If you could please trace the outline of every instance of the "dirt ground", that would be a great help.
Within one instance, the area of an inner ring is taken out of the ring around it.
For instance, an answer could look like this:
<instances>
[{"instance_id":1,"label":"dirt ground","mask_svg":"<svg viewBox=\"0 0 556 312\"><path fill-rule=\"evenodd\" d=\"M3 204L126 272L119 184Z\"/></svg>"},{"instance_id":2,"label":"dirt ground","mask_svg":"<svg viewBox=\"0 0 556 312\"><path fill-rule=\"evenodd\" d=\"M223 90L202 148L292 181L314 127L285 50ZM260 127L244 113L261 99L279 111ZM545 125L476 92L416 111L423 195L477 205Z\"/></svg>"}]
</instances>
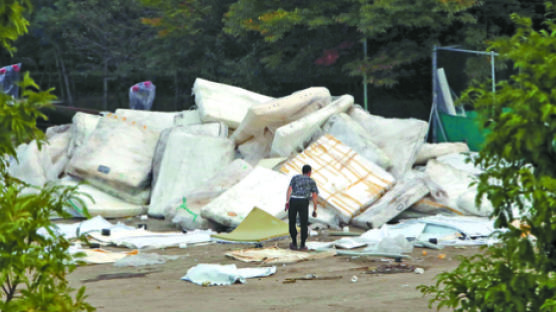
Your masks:
<instances>
[{"instance_id":1,"label":"dirt ground","mask_svg":"<svg viewBox=\"0 0 556 312\"><path fill-rule=\"evenodd\" d=\"M375 311L435 311L428 308L428 300L415 288L419 285L430 284L438 273L454 269L458 263L456 255L469 255L479 252L478 247L450 248L439 250L415 248L411 260L403 260L402 268L413 266L424 269L424 274L409 273L390 273L368 274L369 270L383 271L401 264L393 262L387 262L385 258L340 256L277 266L276 274L263 278L248 279L246 283L227 286L202 287L179 279L193 266L199 263L235 264L239 267L256 267L265 265L244 263L225 257L224 252L249 247L244 245L226 244L208 244L208 245L145 251L168 255L180 255L179 259L166 262L165 264L135 268L119 268L111 264L79 266L69 277L70 283L74 289L86 285L88 301L100 311L157 311L161 312L188 311L283 311ZM95 281L86 281L99 275L113 273L146 273L141 277L132 277ZM298 280L294 283L283 283L288 278L306 277L309 273L321 277L337 277L331 280ZM149 229L158 230L169 229L163 222L150 219L148 223ZM331 241L339 238L322 233L308 240ZM286 249L290 241L284 239L265 244L265 248L276 245ZM128 219L126 223L131 224L141 223L136 219ZM357 282L352 282L353 276L357 276ZM125 250L115 248L111 250Z\"/></svg>"}]
</instances>

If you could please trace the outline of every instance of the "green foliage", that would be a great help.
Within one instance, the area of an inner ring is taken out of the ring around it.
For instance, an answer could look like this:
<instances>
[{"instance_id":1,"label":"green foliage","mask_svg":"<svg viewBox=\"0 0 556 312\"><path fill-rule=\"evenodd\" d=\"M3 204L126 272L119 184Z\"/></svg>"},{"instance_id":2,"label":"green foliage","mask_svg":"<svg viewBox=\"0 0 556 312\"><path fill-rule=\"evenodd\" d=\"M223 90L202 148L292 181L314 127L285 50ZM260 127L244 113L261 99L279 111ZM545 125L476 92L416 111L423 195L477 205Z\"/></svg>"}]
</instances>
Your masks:
<instances>
[{"instance_id":1,"label":"green foliage","mask_svg":"<svg viewBox=\"0 0 556 312\"><path fill-rule=\"evenodd\" d=\"M554 311L556 304L556 194L556 150L553 145L556 138L556 79L556 25L553 20L547 20L542 30L534 31L531 19L513 14L512 18L517 26L517 32L510 38L503 38L492 43L491 48L499 53L503 59L511 61L516 71L509 80L498 83L495 95L486 88L472 88L467 91L466 99L473 101L480 112L482 123L490 132L476 162L488 169L480 176L478 200L485 194L494 206L495 227L507 230L501 234L502 244L487 248L484 254L464 259L455 271L440 274L435 285L419 287L423 293L434 295L430 303L438 302L438 307L448 307L458 311ZM514 215L515 210L519 210L519 216ZM513 223L517 219L519 224Z\"/></svg>"},{"instance_id":2,"label":"green foliage","mask_svg":"<svg viewBox=\"0 0 556 312\"><path fill-rule=\"evenodd\" d=\"M410 66L429 59L433 44L440 44L445 34L451 32L453 27L476 23L475 17L466 11L480 3L473 0L459 1L420 0L368 1L335 0L325 1L275 1L247 0L234 3L225 17L226 25L225 31L236 36L244 36L249 33L257 33L268 44L261 59L269 69L284 71L289 70L288 74L294 77L302 71L310 73L312 77L326 75L329 80L345 80L346 74L357 78L367 74L369 83L378 86L393 86L400 79L414 74ZM365 58L361 52L361 43L364 38L368 41L368 54ZM307 77L301 73L301 80Z\"/></svg>"},{"instance_id":3,"label":"green foliage","mask_svg":"<svg viewBox=\"0 0 556 312\"><path fill-rule=\"evenodd\" d=\"M0 311L94 311L85 301L84 287L78 290L74 298L71 294L74 290L70 288L65 278L76 266L68 252L69 243L66 239L55 234L50 218L54 214L64 217L70 216L63 210L70 199L79 201L75 188L52 185L36 188L10 176L7 169L11 158L16 158L15 146L35 139L39 145L44 142L44 135L36 126L37 119L46 117L39 110L48 106L56 98L51 94L52 90L40 91L27 72L20 83L21 99L16 99L0 92L0 287ZM0 25L0 40L6 48L10 48L9 43L26 32L27 22L23 16L30 8L29 1L4 1L0 6L0 21L5 23ZM45 233L39 234L39 229L43 229Z\"/></svg>"},{"instance_id":4,"label":"green foliage","mask_svg":"<svg viewBox=\"0 0 556 312\"><path fill-rule=\"evenodd\" d=\"M11 44L20 36L26 33L29 22L24 16L25 13L31 9L31 4L30 0L3 0L0 4L0 17L3 17L0 21L0 42L4 48L13 53L14 49Z\"/></svg>"}]
</instances>

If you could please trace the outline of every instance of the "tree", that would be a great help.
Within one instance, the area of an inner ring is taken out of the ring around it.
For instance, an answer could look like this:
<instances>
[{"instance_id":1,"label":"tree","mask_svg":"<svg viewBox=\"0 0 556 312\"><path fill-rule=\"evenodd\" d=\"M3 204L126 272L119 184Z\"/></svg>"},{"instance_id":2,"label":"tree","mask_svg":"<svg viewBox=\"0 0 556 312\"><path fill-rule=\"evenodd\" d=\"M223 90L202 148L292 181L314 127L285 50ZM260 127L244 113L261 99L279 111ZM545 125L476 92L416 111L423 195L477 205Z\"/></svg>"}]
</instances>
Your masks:
<instances>
[{"instance_id":1,"label":"tree","mask_svg":"<svg viewBox=\"0 0 556 312\"><path fill-rule=\"evenodd\" d=\"M60 65L65 81L65 85L69 85L67 73L71 70L65 68L64 58L77 60L71 69L85 77L89 75L102 77L103 109L108 110L108 89L109 81L120 79L138 72L145 73L146 56L151 48L155 31L141 23L141 18L150 14L137 0L120 0L107 2L98 0L86 1L57 0L42 3L34 17L35 29L40 30L40 40L45 41L53 47L54 57Z\"/></svg>"},{"instance_id":2,"label":"tree","mask_svg":"<svg viewBox=\"0 0 556 312\"><path fill-rule=\"evenodd\" d=\"M76 196L75 189L52 185L47 185L41 189L36 189L8 175L7 168L10 161L17 161L16 146L34 139L43 144L44 135L36 126L37 118L45 118L40 109L47 107L54 98L50 91L36 91L38 87L26 72L20 85L22 91L21 100L0 92L0 282L1 290L0 311L90 311L95 310L84 301L85 297L83 287L72 297L73 290L64 277L76 267L67 251L69 244L67 240L54 234L53 225L49 219L52 213L68 216L64 209L68 200ZM0 40L6 49L13 51L11 44L18 36L26 32L28 22L24 16L31 9L30 2L23 0L7 0L0 7ZM44 228L48 234L39 235L38 228Z\"/></svg>"},{"instance_id":3,"label":"tree","mask_svg":"<svg viewBox=\"0 0 556 312\"><path fill-rule=\"evenodd\" d=\"M556 307L556 169L554 165L556 158L556 95L554 91L556 72L556 23L549 18L540 30L534 29L532 20L513 14L512 18L518 27L514 36L495 40L489 48L497 51L503 59L511 61L516 72L509 80L498 83L496 93L492 95L488 88L475 87L468 90L465 98L474 102L479 110L482 122L490 132L476 162L488 170L480 176L478 200L485 194L494 206L495 227L505 230L500 233L501 243L486 249L484 253L464 259L454 271L440 274L435 285L419 287L423 293L434 295L430 302L459 311L554 311ZM549 2L547 12L555 12Z\"/></svg>"},{"instance_id":4,"label":"tree","mask_svg":"<svg viewBox=\"0 0 556 312\"><path fill-rule=\"evenodd\" d=\"M311 80L324 76L328 81L343 82L347 76L359 78L366 75L370 84L378 86L394 86L401 78L415 75L415 64L429 59L433 44L441 43L444 36L454 28L475 22L475 18L466 11L480 3L472 0L452 1L426 0L412 1L406 0L384 1L303 1L270 1L251 0L239 1L232 5L225 18L228 33L238 36L253 32L258 34L266 43L266 49L262 50L261 58L267 68L284 75L286 79ZM361 45L364 40L368 41L368 55L363 56Z\"/></svg>"}]
</instances>

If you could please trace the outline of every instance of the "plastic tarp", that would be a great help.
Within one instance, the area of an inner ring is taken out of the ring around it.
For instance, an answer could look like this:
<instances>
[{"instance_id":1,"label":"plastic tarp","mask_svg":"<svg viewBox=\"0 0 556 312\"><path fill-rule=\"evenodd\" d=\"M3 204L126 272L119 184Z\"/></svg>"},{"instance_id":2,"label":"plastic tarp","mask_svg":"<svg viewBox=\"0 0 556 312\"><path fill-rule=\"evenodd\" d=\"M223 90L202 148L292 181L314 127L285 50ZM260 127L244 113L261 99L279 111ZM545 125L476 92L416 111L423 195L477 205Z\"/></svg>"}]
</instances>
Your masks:
<instances>
[{"instance_id":1,"label":"plastic tarp","mask_svg":"<svg viewBox=\"0 0 556 312\"><path fill-rule=\"evenodd\" d=\"M354 104L354 98L350 95L343 95L328 105L304 117L278 128L274 136L274 140L272 141L271 154L273 156L278 156L287 157L296 151L302 151L305 145L314 134L316 132L320 130L320 128L326 121L331 116L335 114L347 111Z\"/></svg>"},{"instance_id":2,"label":"plastic tarp","mask_svg":"<svg viewBox=\"0 0 556 312\"><path fill-rule=\"evenodd\" d=\"M493 210L492 204L487 199L483 200L480 207L475 206L475 199L477 192L476 185L470 186L472 182L477 181L475 175L463 170L457 169L447 164L442 163L437 160L430 160L427 164L425 172L433 182L440 186L444 190L447 195L440 203L441 203L465 215L486 216L490 215Z\"/></svg>"},{"instance_id":3,"label":"plastic tarp","mask_svg":"<svg viewBox=\"0 0 556 312\"><path fill-rule=\"evenodd\" d=\"M156 89L155 85L150 81L146 81L135 84L129 90L129 105L131 109L136 110L144 110L149 111L152 107L153 102L155 97Z\"/></svg>"},{"instance_id":4,"label":"plastic tarp","mask_svg":"<svg viewBox=\"0 0 556 312\"><path fill-rule=\"evenodd\" d=\"M18 83L20 79L20 74L22 63L18 63L16 64L8 65L0 68L0 92L5 94L10 95L15 98L19 98L19 87Z\"/></svg>"},{"instance_id":5,"label":"plastic tarp","mask_svg":"<svg viewBox=\"0 0 556 312\"><path fill-rule=\"evenodd\" d=\"M85 253L84 257L80 257L75 259L91 264L101 264L117 262L129 257L133 257L137 252L136 250L132 251L124 252L115 252L100 248L90 249L84 249L79 246L73 245L69 247L68 252L72 255L79 253Z\"/></svg>"},{"instance_id":6,"label":"plastic tarp","mask_svg":"<svg viewBox=\"0 0 556 312\"><path fill-rule=\"evenodd\" d=\"M298 119L322 108L330 103L331 99L330 93L327 88L319 87L313 87L293 93L293 94L250 107L241 123L231 137L237 145L245 142L254 137L259 137L263 135L266 129L274 131L281 126Z\"/></svg>"},{"instance_id":7,"label":"plastic tarp","mask_svg":"<svg viewBox=\"0 0 556 312\"><path fill-rule=\"evenodd\" d=\"M279 170L291 177L301 173L302 165L309 164L312 168L312 177L315 181L319 189L319 198L338 212L343 222L347 223L364 208L367 207L379 198L392 186L395 180L393 176L379 166L362 157L334 137L327 134L309 146L306 150L287 162Z\"/></svg>"},{"instance_id":8,"label":"plastic tarp","mask_svg":"<svg viewBox=\"0 0 556 312\"><path fill-rule=\"evenodd\" d=\"M174 118L179 114L176 112L162 112L145 110L125 109L119 109L115 110L115 114L123 120L128 120L142 126L145 126L149 129L155 132L159 133L163 130L172 126L174 122Z\"/></svg>"},{"instance_id":9,"label":"plastic tarp","mask_svg":"<svg viewBox=\"0 0 556 312\"><path fill-rule=\"evenodd\" d=\"M116 246L124 247L132 249L142 249L146 248L153 249L157 249L173 247L177 247L183 244L193 244L210 242L211 240L210 236L214 233L210 230L196 230L188 233L176 232L153 232L142 229L111 231L110 235L106 236L101 233L95 232L91 232L89 235L95 240L103 243L112 244Z\"/></svg>"},{"instance_id":10,"label":"plastic tarp","mask_svg":"<svg viewBox=\"0 0 556 312\"><path fill-rule=\"evenodd\" d=\"M333 250L322 252L308 252L296 251L288 249L281 249L277 247L271 247L269 248L255 248L236 250L231 251L226 253L226 256L244 262L261 262L265 264L287 263L291 263L326 258L334 256L337 253Z\"/></svg>"},{"instance_id":11,"label":"plastic tarp","mask_svg":"<svg viewBox=\"0 0 556 312\"><path fill-rule=\"evenodd\" d=\"M119 267L137 267L155 265L163 264L170 260L176 260L181 256L164 255L160 255L156 253L136 253L134 254L125 256L118 260L114 262L114 266Z\"/></svg>"},{"instance_id":12,"label":"plastic tarp","mask_svg":"<svg viewBox=\"0 0 556 312\"><path fill-rule=\"evenodd\" d=\"M273 98L253 92L237 87L209 81L201 78L197 78L194 83L192 92L195 96L195 102L198 108L200 117L203 122L214 121L222 121L233 129L237 128L247 113L249 107L272 100Z\"/></svg>"},{"instance_id":13,"label":"plastic tarp","mask_svg":"<svg viewBox=\"0 0 556 312\"><path fill-rule=\"evenodd\" d=\"M410 171L402 178L396 182L392 189L388 190L385 195L374 203L362 213L354 218L351 223L362 228L377 228L394 218L430 192L426 184L426 178L425 174L418 172Z\"/></svg>"},{"instance_id":14,"label":"plastic tarp","mask_svg":"<svg viewBox=\"0 0 556 312\"><path fill-rule=\"evenodd\" d=\"M323 127L323 132L330 134L338 139L343 143L368 160L378 165L384 169L388 170L392 165L390 158L373 142L372 136L358 123L345 113L341 113L330 117L330 118Z\"/></svg>"},{"instance_id":15,"label":"plastic tarp","mask_svg":"<svg viewBox=\"0 0 556 312\"><path fill-rule=\"evenodd\" d=\"M165 211L165 218L169 219L183 229L189 230L196 229L202 229L210 227L209 221L200 215L202 208L214 199L240 181L251 172L252 168L248 163L241 159L236 159L223 169L217 173L201 186L192 191L179 201L176 202Z\"/></svg>"},{"instance_id":16,"label":"plastic tarp","mask_svg":"<svg viewBox=\"0 0 556 312\"><path fill-rule=\"evenodd\" d=\"M79 112L78 112L73 116L72 121L71 138L67 153L70 158L76 149L80 147L85 144L89 137L97 126L101 116L95 115Z\"/></svg>"},{"instance_id":17,"label":"plastic tarp","mask_svg":"<svg viewBox=\"0 0 556 312\"><path fill-rule=\"evenodd\" d=\"M362 108L354 106L349 114L354 120L367 130L374 143L392 160L392 167L389 171L397 178L402 177L413 165L418 152L423 144L425 136L428 130L428 123L424 121L416 119L407 119L385 118L378 116L372 115L362 109Z\"/></svg>"},{"instance_id":18,"label":"plastic tarp","mask_svg":"<svg viewBox=\"0 0 556 312\"><path fill-rule=\"evenodd\" d=\"M102 118L96 128L82 147L76 150L69 163L66 172L71 175L80 177L96 187L114 196L135 204L145 204L149 201L152 163L153 155L159 134L150 130L145 126L141 126L113 115Z\"/></svg>"},{"instance_id":19,"label":"plastic tarp","mask_svg":"<svg viewBox=\"0 0 556 312\"><path fill-rule=\"evenodd\" d=\"M281 218L280 213L285 215L284 206L287 191L290 179L286 176L280 173L261 167L255 167L245 178L202 208L201 212L201 216L227 227L235 228L245 219L253 207L257 207L276 217Z\"/></svg>"},{"instance_id":20,"label":"plastic tarp","mask_svg":"<svg viewBox=\"0 0 556 312\"><path fill-rule=\"evenodd\" d=\"M276 271L276 267L241 268L237 268L235 264L222 265L220 264L198 264L188 270L186 274L180 279L202 286L222 286L231 285L237 283L245 283L247 278L263 277L273 275Z\"/></svg>"},{"instance_id":21,"label":"plastic tarp","mask_svg":"<svg viewBox=\"0 0 556 312\"><path fill-rule=\"evenodd\" d=\"M57 132L51 132L47 142L39 148L36 141L32 141L28 144L21 144L16 148L17 160L10 161L8 172L11 176L19 179L31 185L38 186L42 186L47 182L56 180L64 170L68 162L68 158L66 152L70 142L70 138L71 134L68 127L65 131Z\"/></svg>"},{"instance_id":22,"label":"plastic tarp","mask_svg":"<svg viewBox=\"0 0 556 312\"><path fill-rule=\"evenodd\" d=\"M84 202L91 216L101 216L107 218L116 218L136 216L146 213L147 209L146 205L139 205L126 202L119 198L115 197L100 190L91 185L85 184L79 184L79 181L70 177L65 177L60 180L60 184L68 186L78 186L77 191L84 194L78 194L77 197ZM74 210L72 214L83 217L83 208L78 200L72 199L69 203ZM92 201L87 195L92 196Z\"/></svg>"},{"instance_id":23,"label":"plastic tarp","mask_svg":"<svg viewBox=\"0 0 556 312\"><path fill-rule=\"evenodd\" d=\"M64 223L54 224L54 234L56 235L63 236L65 239L70 240L74 239L81 235L90 233L95 232L101 232L102 229L110 229L111 231L128 230L134 230L134 228L126 225L119 222L115 225L114 225L99 215L95 217L81 222L68 223ZM48 234L45 228L40 228L37 232L40 235L45 236L49 235Z\"/></svg>"},{"instance_id":24,"label":"plastic tarp","mask_svg":"<svg viewBox=\"0 0 556 312\"><path fill-rule=\"evenodd\" d=\"M190 134L187 130L182 127L174 127L169 135L167 143L161 158L160 166L153 189L148 214L155 217L163 217L168 205L182 198L188 193L201 185L220 170L226 166L232 161L234 154L234 147L232 141L226 138L196 135Z\"/></svg>"},{"instance_id":25,"label":"plastic tarp","mask_svg":"<svg viewBox=\"0 0 556 312\"><path fill-rule=\"evenodd\" d=\"M416 156L415 165L425 165L428 160L442 156L455 153L462 153L469 152L469 148L466 143L456 142L457 143L446 142L442 143L424 143Z\"/></svg>"},{"instance_id":26,"label":"plastic tarp","mask_svg":"<svg viewBox=\"0 0 556 312\"><path fill-rule=\"evenodd\" d=\"M289 234L289 224L273 216L262 210L254 207L248 215L232 232L228 233L213 234L212 238L217 240L247 242L259 242L269 240L274 238L288 236Z\"/></svg>"}]
</instances>

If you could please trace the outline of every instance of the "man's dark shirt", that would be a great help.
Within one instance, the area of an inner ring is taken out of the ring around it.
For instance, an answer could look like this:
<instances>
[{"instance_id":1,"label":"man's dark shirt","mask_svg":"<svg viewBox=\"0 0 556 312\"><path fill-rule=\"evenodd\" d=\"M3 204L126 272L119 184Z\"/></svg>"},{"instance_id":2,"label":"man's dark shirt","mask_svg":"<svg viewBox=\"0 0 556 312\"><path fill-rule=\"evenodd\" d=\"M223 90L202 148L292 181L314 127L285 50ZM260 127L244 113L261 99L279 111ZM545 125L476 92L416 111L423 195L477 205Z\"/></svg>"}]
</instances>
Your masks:
<instances>
[{"instance_id":1,"label":"man's dark shirt","mask_svg":"<svg viewBox=\"0 0 556 312\"><path fill-rule=\"evenodd\" d=\"M309 198L313 192L318 194L318 189L316 184L314 180L309 177L305 175L300 174L293 177L290 182L292 189L291 197L300 198Z\"/></svg>"}]
</instances>

